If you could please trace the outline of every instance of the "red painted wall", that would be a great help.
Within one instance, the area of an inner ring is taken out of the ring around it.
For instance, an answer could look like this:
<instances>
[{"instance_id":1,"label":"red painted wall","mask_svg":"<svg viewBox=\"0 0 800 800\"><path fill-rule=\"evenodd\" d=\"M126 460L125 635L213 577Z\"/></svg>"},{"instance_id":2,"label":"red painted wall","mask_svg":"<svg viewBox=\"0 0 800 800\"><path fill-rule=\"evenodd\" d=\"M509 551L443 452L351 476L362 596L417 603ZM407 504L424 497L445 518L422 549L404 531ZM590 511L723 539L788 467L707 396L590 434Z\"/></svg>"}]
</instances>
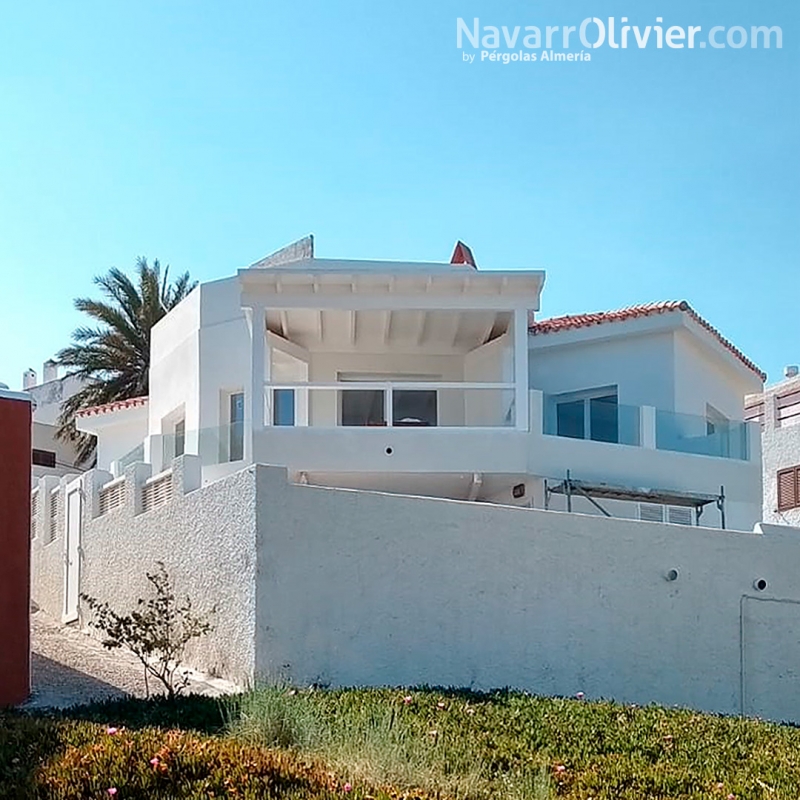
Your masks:
<instances>
[{"instance_id":1,"label":"red painted wall","mask_svg":"<svg viewBox=\"0 0 800 800\"><path fill-rule=\"evenodd\" d=\"M31 406L29 401L6 396L0 391L0 706L17 704L26 699L30 691L30 503L31 479Z\"/></svg>"}]
</instances>

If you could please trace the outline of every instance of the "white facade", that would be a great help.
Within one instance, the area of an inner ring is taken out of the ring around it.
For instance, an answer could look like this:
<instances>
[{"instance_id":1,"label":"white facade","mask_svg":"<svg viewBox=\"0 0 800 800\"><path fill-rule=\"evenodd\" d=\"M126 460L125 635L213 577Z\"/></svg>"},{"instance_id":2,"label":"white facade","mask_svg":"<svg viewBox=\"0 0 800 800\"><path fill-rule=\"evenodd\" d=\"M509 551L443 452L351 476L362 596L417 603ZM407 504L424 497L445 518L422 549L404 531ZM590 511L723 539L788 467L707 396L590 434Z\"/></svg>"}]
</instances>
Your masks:
<instances>
[{"instance_id":1,"label":"white facade","mask_svg":"<svg viewBox=\"0 0 800 800\"><path fill-rule=\"evenodd\" d=\"M546 492L569 474L578 481L679 496L723 497L727 527L750 531L761 516L761 475L758 435L743 425L744 396L762 389L762 375L690 309L675 306L591 325L569 325L548 330L528 326L538 309L545 274L536 270L478 271L467 264L367 262L316 259L302 247L295 256L263 261L229 278L200 285L153 329L149 408L118 435L113 411L81 417L80 428L100 435L99 467L109 469L141 443L144 458L156 473L179 454L199 454L205 484L254 462L286 467L296 482L603 513L583 496L566 497ZM601 506L616 516L637 517L643 512L635 490L630 499L602 501ZM702 517L703 525L722 524L713 502Z\"/></svg>"},{"instance_id":2,"label":"white facade","mask_svg":"<svg viewBox=\"0 0 800 800\"><path fill-rule=\"evenodd\" d=\"M800 377L791 374L786 379L766 389L763 393L749 398L747 414L762 430L763 472L764 495L763 516L765 521L777 524L800 526Z\"/></svg>"},{"instance_id":3,"label":"white facade","mask_svg":"<svg viewBox=\"0 0 800 800\"><path fill-rule=\"evenodd\" d=\"M71 442L61 440L57 437L58 421L63 403L83 386L79 378L69 375L58 377L58 368L53 361L46 361L43 368L41 383L37 382L37 373L33 370L27 370L23 376L23 390L29 394L33 401L32 454L32 475L34 480L47 475L62 476L72 472L79 472L85 467L79 462L77 451Z\"/></svg>"}]
</instances>

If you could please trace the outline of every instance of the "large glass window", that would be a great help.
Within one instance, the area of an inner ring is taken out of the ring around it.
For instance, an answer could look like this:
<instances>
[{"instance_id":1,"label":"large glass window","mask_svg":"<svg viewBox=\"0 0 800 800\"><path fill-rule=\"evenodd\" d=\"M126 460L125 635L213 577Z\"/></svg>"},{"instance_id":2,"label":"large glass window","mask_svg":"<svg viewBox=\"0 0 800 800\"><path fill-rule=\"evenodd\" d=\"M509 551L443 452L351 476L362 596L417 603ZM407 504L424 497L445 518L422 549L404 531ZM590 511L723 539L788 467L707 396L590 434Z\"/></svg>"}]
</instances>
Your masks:
<instances>
[{"instance_id":1,"label":"large glass window","mask_svg":"<svg viewBox=\"0 0 800 800\"><path fill-rule=\"evenodd\" d=\"M616 392L605 391L597 394L587 393L577 397L573 395L555 401L556 432L558 436L614 443L619 443L619 406Z\"/></svg>"},{"instance_id":2,"label":"large glass window","mask_svg":"<svg viewBox=\"0 0 800 800\"><path fill-rule=\"evenodd\" d=\"M437 392L433 390L394 390L393 395L393 426L437 426Z\"/></svg>"},{"instance_id":3,"label":"large glass window","mask_svg":"<svg viewBox=\"0 0 800 800\"><path fill-rule=\"evenodd\" d=\"M244 395L241 391L230 395L229 400L229 461L235 461L244 459Z\"/></svg>"},{"instance_id":4,"label":"large glass window","mask_svg":"<svg viewBox=\"0 0 800 800\"><path fill-rule=\"evenodd\" d=\"M384 408L384 392L380 390L356 389L349 389L341 391L341 425L346 426L357 426L382 425L386 424Z\"/></svg>"},{"instance_id":5,"label":"large glass window","mask_svg":"<svg viewBox=\"0 0 800 800\"><path fill-rule=\"evenodd\" d=\"M278 426L295 426L295 391L292 389L275 389L273 393L273 425Z\"/></svg>"}]
</instances>

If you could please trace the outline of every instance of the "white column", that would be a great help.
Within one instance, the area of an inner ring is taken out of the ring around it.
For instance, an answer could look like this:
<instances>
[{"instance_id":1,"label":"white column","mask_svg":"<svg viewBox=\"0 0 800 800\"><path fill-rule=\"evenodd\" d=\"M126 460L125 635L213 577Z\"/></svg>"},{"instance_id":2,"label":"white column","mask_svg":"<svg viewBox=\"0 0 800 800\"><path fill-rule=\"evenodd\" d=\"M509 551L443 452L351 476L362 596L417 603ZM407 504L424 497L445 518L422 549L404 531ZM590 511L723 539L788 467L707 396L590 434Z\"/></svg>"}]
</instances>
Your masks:
<instances>
[{"instance_id":1,"label":"white column","mask_svg":"<svg viewBox=\"0 0 800 800\"><path fill-rule=\"evenodd\" d=\"M528 365L528 310L516 308L514 312L514 366L516 429L529 431L529 388Z\"/></svg>"},{"instance_id":2,"label":"white column","mask_svg":"<svg viewBox=\"0 0 800 800\"><path fill-rule=\"evenodd\" d=\"M655 407L649 406L641 406L639 410L640 412L640 446L647 449L656 449L657 445L656 420L656 411Z\"/></svg>"},{"instance_id":3,"label":"white column","mask_svg":"<svg viewBox=\"0 0 800 800\"><path fill-rule=\"evenodd\" d=\"M264 427L264 405L266 374L266 357L267 353L266 334L266 314L264 306L254 306L247 314L251 337L250 378L249 386L245 386L244 433L244 457L246 462L254 462L254 438Z\"/></svg>"}]
</instances>

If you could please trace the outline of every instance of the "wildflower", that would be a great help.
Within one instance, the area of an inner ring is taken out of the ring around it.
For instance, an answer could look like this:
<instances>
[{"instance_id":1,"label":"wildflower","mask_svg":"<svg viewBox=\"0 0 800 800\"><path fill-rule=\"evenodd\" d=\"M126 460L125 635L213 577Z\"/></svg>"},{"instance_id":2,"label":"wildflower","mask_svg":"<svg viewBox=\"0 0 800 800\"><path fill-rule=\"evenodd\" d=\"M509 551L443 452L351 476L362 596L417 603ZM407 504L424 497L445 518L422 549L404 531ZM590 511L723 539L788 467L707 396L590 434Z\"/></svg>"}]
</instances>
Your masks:
<instances>
[{"instance_id":1,"label":"wildflower","mask_svg":"<svg viewBox=\"0 0 800 800\"><path fill-rule=\"evenodd\" d=\"M560 764L555 766L555 771L558 773L562 773L566 771L566 767L563 765L561 765Z\"/></svg>"},{"instance_id":2,"label":"wildflower","mask_svg":"<svg viewBox=\"0 0 800 800\"><path fill-rule=\"evenodd\" d=\"M580 691L576 693L575 697L579 700L583 700L585 696L583 692L581 691Z\"/></svg>"},{"instance_id":3,"label":"wildflower","mask_svg":"<svg viewBox=\"0 0 800 800\"><path fill-rule=\"evenodd\" d=\"M159 766L160 762L158 757L153 757L149 762L154 768Z\"/></svg>"},{"instance_id":4,"label":"wildflower","mask_svg":"<svg viewBox=\"0 0 800 800\"><path fill-rule=\"evenodd\" d=\"M724 789L724 783L722 782L718 782L716 788L721 791L722 790Z\"/></svg>"},{"instance_id":5,"label":"wildflower","mask_svg":"<svg viewBox=\"0 0 800 800\"><path fill-rule=\"evenodd\" d=\"M727 797L727 800L736 800L736 796L732 793L729 793Z\"/></svg>"},{"instance_id":6,"label":"wildflower","mask_svg":"<svg viewBox=\"0 0 800 800\"><path fill-rule=\"evenodd\" d=\"M117 727L107 727L106 731L107 735L111 736L115 735L119 732Z\"/></svg>"},{"instance_id":7,"label":"wildflower","mask_svg":"<svg viewBox=\"0 0 800 800\"><path fill-rule=\"evenodd\" d=\"M441 701L437 703L437 708L441 710L445 709L446 707L445 703Z\"/></svg>"},{"instance_id":8,"label":"wildflower","mask_svg":"<svg viewBox=\"0 0 800 800\"><path fill-rule=\"evenodd\" d=\"M111 787L107 789L107 794L113 797L117 794L118 790L114 787Z\"/></svg>"},{"instance_id":9,"label":"wildflower","mask_svg":"<svg viewBox=\"0 0 800 800\"><path fill-rule=\"evenodd\" d=\"M403 698L403 702L406 706L407 705L411 704L413 699L412 696L408 695Z\"/></svg>"},{"instance_id":10,"label":"wildflower","mask_svg":"<svg viewBox=\"0 0 800 800\"><path fill-rule=\"evenodd\" d=\"M353 788L351 784L348 782L346 782L343 787L343 792L347 793L351 792Z\"/></svg>"}]
</instances>

